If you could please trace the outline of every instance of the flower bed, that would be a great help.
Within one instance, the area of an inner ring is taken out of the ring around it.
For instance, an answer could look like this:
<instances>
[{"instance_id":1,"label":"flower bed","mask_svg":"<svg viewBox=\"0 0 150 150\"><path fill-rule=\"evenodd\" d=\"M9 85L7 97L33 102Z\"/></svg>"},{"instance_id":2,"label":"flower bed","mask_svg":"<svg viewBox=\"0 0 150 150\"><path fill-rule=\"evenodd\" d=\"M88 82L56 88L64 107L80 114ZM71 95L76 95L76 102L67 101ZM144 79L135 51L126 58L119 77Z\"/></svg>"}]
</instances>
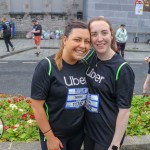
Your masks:
<instances>
[{"instance_id":1,"label":"flower bed","mask_svg":"<svg viewBox=\"0 0 150 150\"><path fill-rule=\"evenodd\" d=\"M134 96L132 101L132 105L129 119L127 131L127 135L133 136L134 134L134 136L145 135L150 135L150 96L145 97L141 96Z\"/></svg>"},{"instance_id":2,"label":"flower bed","mask_svg":"<svg viewBox=\"0 0 150 150\"><path fill-rule=\"evenodd\" d=\"M1 139L0 140L1 142L12 141L25 141L29 142L31 141L35 141L39 140L38 129L33 112L30 105L30 100L28 100L23 96L16 96L18 97L6 98L5 100L5 98L0 101L0 117L3 121L4 127L4 133Z\"/></svg>"},{"instance_id":3,"label":"flower bed","mask_svg":"<svg viewBox=\"0 0 150 150\"><path fill-rule=\"evenodd\" d=\"M32 108L31 110L30 100L28 100L23 96L18 96L16 97L7 98L3 98L0 102L0 117L3 121L4 125L4 133L1 139L0 138L0 142L17 141L27 141L25 142L35 141L39 140L38 129L33 113ZM131 110L128 127L127 130L127 135L133 136L133 135L137 136L138 135L149 135L150 133L150 97L134 96L133 98Z\"/></svg>"}]
</instances>

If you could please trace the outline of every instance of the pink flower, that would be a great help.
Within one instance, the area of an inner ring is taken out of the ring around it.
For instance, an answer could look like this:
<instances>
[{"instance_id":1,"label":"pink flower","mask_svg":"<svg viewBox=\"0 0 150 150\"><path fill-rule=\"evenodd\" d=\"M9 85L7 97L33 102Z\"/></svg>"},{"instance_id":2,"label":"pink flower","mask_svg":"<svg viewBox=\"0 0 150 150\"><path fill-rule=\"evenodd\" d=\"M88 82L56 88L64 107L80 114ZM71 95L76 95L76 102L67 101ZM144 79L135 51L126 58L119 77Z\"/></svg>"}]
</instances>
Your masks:
<instances>
[{"instance_id":1,"label":"pink flower","mask_svg":"<svg viewBox=\"0 0 150 150\"><path fill-rule=\"evenodd\" d=\"M9 126L4 126L5 131L6 130L9 129Z\"/></svg>"}]
</instances>

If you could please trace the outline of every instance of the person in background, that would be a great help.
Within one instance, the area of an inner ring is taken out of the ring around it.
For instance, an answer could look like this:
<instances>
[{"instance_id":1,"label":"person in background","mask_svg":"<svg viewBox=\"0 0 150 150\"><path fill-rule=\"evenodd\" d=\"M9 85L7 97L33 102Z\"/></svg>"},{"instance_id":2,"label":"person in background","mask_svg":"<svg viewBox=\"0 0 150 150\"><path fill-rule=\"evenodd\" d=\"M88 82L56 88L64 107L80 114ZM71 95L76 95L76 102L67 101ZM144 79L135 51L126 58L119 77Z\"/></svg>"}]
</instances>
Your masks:
<instances>
[{"instance_id":1,"label":"person in background","mask_svg":"<svg viewBox=\"0 0 150 150\"><path fill-rule=\"evenodd\" d=\"M85 115L85 133L84 150L119 150L123 141L125 134L126 127L127 127L133 93L135 76L133 71L129 65L120 55L116 53L115 40L114 32L111 25L108 20L103 17L98 17L90 20L88 25L91 37L91 44L93 48L93 54L88 57L90 61L85 60L87 61L89 66L86 72L86 76L89 92L85 106L86 110Z\"/></svg>"},{"instance_id":2,"label":"person in background","mask_svg":"<svg viewBox=\"0 0 150 150\"><path fill-rule=\"evenodd\" d=\"M2 25L1 36L3 34L4 41L7 49L7 52L10 52L9 48L9 44L12 50L13 52L15 48L12 43L10 39L11 39L12 29L11 25L7 20L6 22L6 17L2 17L1 22L2 20Z\"/></svg>"},{"instance_id":3,"label":"person in background","mask_svg":"<svg viewBox=\"0 0 150 150\"><path fill-rule=\"evenodd\" d=\"M40 46L41 38L42 30L42 26L38 23L36 19L34 19L32 20L33 26L33 28L31 32L32 33L34 34L34 38L35 44L37 46L36 53L35 51L36 56L39 56L40 52Z\"/></svg>"},{"instance_id":4,"label":"person in background","mask_svg":"<svg viewBox=\"0 0 150 150\"><path fill-rule=\"evenodd\" d=\"M148 63L149 66L147 76L144 83L143 87L143 91L142 95L144 96L148 96L147 92L150 84L150 57L145 57L145 62Z\"/></svg>"},{"instance_id":5,"label":"person in background","mask_svg":"<svg viewBox=\"0 0 150 150\"><path fill-rule=\"evenodd\" d=\"M117 47L119 52L120 52L122 57L124 57L124 52L126 44L127 38L128 38L127 34L127 30L125 29L125 25L123 24L121 24L119 28L116 32L116 36L114 37L116 37Z\"/></svg>"},{"instance_id":6,"label":"person in background","mask_svg":"<svg viewBox=\"0 0 150 150\"><path fill-rule=\"evenodd\" d=\"M89 50L90 46L90 34L88 28L86 24L80 21L72 21L66 25L63 37L62 38L62 44L59 50L56 54L45 59L40 62L37 66L34 73L32 81L31 92L31 103L35 116L37 122L40 129L40 134L41 144L42 150L80 150L84 137L84 106L88 91L86 79L85 74L87 67L81 60Z\"/></svg>"}]
</instances>

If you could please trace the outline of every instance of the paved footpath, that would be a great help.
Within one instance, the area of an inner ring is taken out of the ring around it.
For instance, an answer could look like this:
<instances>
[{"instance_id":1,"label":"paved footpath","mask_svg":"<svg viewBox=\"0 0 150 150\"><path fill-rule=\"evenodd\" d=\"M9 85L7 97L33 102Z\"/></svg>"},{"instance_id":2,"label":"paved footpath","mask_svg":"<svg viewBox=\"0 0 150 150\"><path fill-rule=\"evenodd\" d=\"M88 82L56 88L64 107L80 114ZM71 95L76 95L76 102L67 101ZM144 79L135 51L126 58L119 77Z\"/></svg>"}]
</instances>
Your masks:
<instances>
[{"instance_id":1,"label":"paved footpath","mask_svg":"<svg viewBox=\"0 0 150 150\"><path fill-rule=\"evenodd\" d=\"M22 51L27 51L32 49L35 48L34 40L32 39L13 39L11 40L14 46L15 46L15 50L10 52L6 52L6 47L4 43L3 39L0 39L0 58L2 58L13 55L17 53L24 52ZM143 52L150 52L150 45L145 43L127 43L126 45L126 49L125 49L126 51ZM41 40L41 49L46 49L44 48L51 49L58 48L60 44L60 40Z\"/></svg>"},{"instance_id":2,"label":"paved footpath","mask_svg":"<svg viewBox=\"0 0 150 150\"><path fill-rule=\"evenodd\" d=\"M7 52L6 47L3 40L1 38L0 43L0 58L3 58L9 56L14 55L18 53L30 50L35 48L34 40L32 39L13 39L11 40L15 48L16 49L12 52L10 47L10 52ZM55 49L59 47L60 45L60 40L41 40L41 49Z\"/></svg>"}]
</instances>

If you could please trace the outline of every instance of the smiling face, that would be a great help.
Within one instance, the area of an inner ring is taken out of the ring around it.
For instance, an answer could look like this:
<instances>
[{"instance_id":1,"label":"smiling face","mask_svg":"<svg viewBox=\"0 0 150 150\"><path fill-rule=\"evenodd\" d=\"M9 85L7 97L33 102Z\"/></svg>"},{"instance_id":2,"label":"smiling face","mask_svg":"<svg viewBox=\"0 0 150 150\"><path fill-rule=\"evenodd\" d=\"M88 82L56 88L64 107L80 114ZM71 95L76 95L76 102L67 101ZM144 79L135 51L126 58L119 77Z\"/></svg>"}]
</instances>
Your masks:
<instances>
[{"instance_id":1,"label":"smiling face","mask_svg":"<svg viewBox=\"0 0 150 150\"><path fill-rule=\"evenodd\" d=\"M92 45L96 50L97 53L101 55L103 55L109 53L109 52L111 49L112 34L111 33L109 24L104 21L98 20L100 21L93 21L90 26L91 40Z\"/></svg>"},{"instance_id":2,"label":"smiling face","mask_svg":"<svg viewBox=\"0 0 150 150\"><path fill-rule=\"evenodd\" d=\"M84 29L77 28L73 29L72 30L68 37L64 36L63 41L64 46L62 58L68 63L71 64L75 64L77 61L82 59L89 50L90 46L90 34L88 29Z\"/></svg>"}]
</instances>

